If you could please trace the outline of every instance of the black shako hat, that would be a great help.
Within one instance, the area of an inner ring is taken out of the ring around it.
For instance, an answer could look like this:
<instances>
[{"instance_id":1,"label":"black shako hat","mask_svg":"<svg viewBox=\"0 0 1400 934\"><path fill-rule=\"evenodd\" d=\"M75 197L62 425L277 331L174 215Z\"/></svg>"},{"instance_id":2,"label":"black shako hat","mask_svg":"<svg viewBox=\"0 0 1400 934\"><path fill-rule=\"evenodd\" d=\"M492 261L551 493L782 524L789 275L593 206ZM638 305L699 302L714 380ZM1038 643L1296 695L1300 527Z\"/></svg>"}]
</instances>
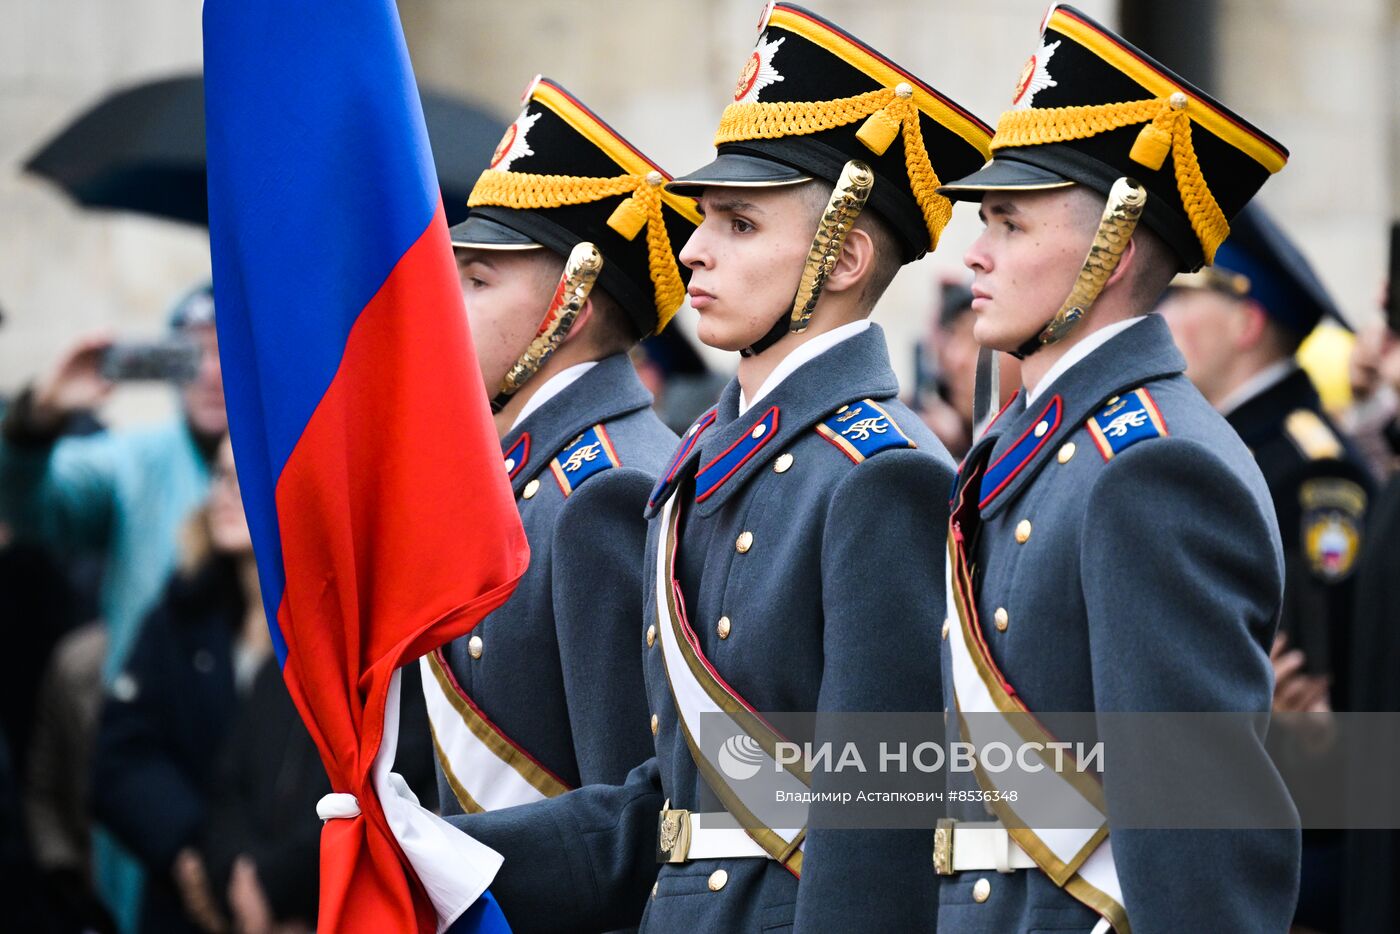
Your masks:
<instances>
[{"instance_id":1,"label":"black shako hat","mask_svg":"<svg viewBox=\"0 0 1400 934\"><path fill-rule=\"evenodd\" d=\"M1106 195L1114 182L1125 175L1141 183L1148 193L1143 222L1169 245L1187 271L1209 264L1230 230L1229 222L1289 157L1282 145L1115 34L1070 6L1054 5L1043 22L1039 46L1022 69L1009 110L1001 115L991 146L995 157L984 167L939 189L951 199L979 200L987 190L1034 190L1081 184Z\"/></svg>"},{"instance_id":2,"label":"black shako hat","mask_svg":"<svg viewBox=\"0 0 1400 934\"><path fill-rule=\"evenodd\" d=\"M481 174L470 196L468 219L450 229L452 246L494 250L548 248L566 257L579 242L593 242L604 259L598 283L623 309L642 336L661 332L684 302L689 273L675 257L701 219L693 200L666 192L663 186L670 177L558 84L538 75L524 93L522 112L501 139L489 168Z\"/></svg>"},{"instance_id":3,"label":"black shako hat","mask_svg":"<svg viewBox=\"0 0 1400 934\"><path fill-rule=\"evenodd\" d=\"M907 263L932 250L951 215L951 202L937 192L941 177L958 178L986 162L991 128L921 80L828 21L794 4L769 2L760 20L758 44L746 61L715 137L717 156L710 164L669 184L672 192L692 194L707 186L766 187L796 184L816 178L835 184L848 160L860 160L872 168L875 180L866 209L876 212L895 234Z\"/></svg>"}]
</instances>

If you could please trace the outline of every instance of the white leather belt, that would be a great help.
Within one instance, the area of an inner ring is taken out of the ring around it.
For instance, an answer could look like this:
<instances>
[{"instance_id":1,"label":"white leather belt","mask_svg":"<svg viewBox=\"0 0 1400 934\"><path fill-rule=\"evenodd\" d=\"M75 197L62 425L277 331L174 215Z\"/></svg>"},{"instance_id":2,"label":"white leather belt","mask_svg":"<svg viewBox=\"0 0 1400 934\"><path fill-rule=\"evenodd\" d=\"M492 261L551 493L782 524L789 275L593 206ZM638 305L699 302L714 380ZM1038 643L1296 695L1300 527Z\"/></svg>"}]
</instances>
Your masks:
<instances>
[{"instance_id":1,"label":"white leather belt","mask_svg":"<svg viewBox=\"0 0 1400 934\"><path fill-rule=\"evenodd\" d=\"M771 859L771 855L750 837L733 816L726 812L694 813L679 809L664 809L661 814L658 841L658 858L660 862L678 863L706 859L758 858Z\"/></svg>"},{"instance_id":2,"label":"white leather belt","mask_svg":"<svg viewBox=\"0 0 1400 934\"><path fill-rule=\"evenodd\" d=\"M1014 841L1000 822L963 822L942 818L937 825L933 858L936 874L945 875L966 871L993 871L1009 873L1017 870L1035 868L1036 864L1029 854Z\"/></svg>"}]
</instances>

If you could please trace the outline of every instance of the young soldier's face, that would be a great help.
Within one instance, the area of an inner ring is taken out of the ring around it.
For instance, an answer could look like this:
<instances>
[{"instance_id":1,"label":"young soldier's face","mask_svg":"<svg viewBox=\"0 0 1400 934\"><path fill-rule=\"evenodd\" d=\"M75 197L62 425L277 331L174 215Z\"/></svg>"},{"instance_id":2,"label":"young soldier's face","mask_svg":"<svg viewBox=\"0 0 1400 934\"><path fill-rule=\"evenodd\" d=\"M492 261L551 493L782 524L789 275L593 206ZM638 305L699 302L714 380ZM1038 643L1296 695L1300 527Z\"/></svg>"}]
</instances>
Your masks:
<instances>
[{"instance_id":1,"label":"young soldier's face","mask_svg":"<svg viewBox=\"0 0 1400 934\"><path fill-rule=\"evenodd\" d=\"M736 352L761 339L782 313L790 310L815 229L810 206L795 186L772 188L707 187L698 200L703 220L679 254L680 261L693 271L689 286L690 305L699 313L698 336L708 346Z\"/></svg>"},{"instance_id":2,"label":"young soldier's face","mask_svg":"<svg viewBox=\"0 0 1400 934\"><path fill-rule=\"evenodd\" d=\"M515 250L487 250L456 248L454 252L471 332L488 397L496 392L510 368L527 348L537 332L556 289L564 261L552 251L545 249Z\"/></svg>"},{"instance_id":3,"label":"young soldier's face","mask_svg":"<svg viewBox=\"0 0 1400 934\"><path fill-rule=\"evenodd\" d=\"M1068 296L1090 245L1094 231L1085 221L1081 194L1072 188L1043 191L1004 192L988 191L978 212L986 227L965 255L964 262L974 273L972 308L977 318L973 333L980 345L1009 352L1040 331Z\"/></svg>"}]
</instances>

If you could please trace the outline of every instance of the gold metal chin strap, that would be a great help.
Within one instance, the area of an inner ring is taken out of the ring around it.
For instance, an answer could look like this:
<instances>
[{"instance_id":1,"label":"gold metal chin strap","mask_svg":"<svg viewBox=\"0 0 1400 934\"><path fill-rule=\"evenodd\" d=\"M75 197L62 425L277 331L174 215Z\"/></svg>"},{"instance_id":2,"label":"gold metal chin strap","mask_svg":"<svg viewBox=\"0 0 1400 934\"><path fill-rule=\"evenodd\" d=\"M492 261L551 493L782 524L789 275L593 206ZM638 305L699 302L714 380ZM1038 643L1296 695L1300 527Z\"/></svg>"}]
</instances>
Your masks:
<instances>
[{"instance_id":1,"label":"gold metal chin strap","mask_svg":"<svg viewBox=\"0 0 1400 934\"><path fill-rule=\"evenodd\" d=\"M790 316L790 330L795 333L805 332L824 286L840 256L846 238L864 208L873 189L874 177L872 170L863 162L852 160L845 165L821 218L805 264Z\"/></svg>"},{"instance_id":2,"label":"gold metal chin strap","mask_svg":"<svg viewBox=\"0 0 1400 934\"><path fill-rule=\"evenodd\" d=\"M827 205L824 209L805 262L790 314L778 320L768 332L751 346L741 351L741 355L746 357L761 353L788 333L802 333L807 329L823 289L841 254L845 240L864 208L873 189L875 177L869 166L858 160L850 160L843 168Z\"/></svg>"},{"instance_id":3,"label":"gold metal chin strap","mask_svg":"<svg viewBox=\"0 0 1400 934\"><path fill-rule=\"evenodd\" d=\"M1088 312L1117 267L1141 218L1147 199L1146 189L1133 179L1121 177L1111 187L1099 225L1086 257L1069 295L1056 313L1038 334L1021 345L1012 355L1021 359L1043 346L1052 344L1064 338Z\"/></svg>"},{"instance_id":4,"label":"gold metal chin strap","mask_svg":"<svg viewBox=\"0 0 1400 934\"><path fill-rule=\"evenodd\" d=\"M584 241L575 246L567 259L557 287L537 333L526 350L509 370L491 404L492 413L499 412L515 393L535 374L566 339L589 297L603 266L603 257L594 244Z\"/></svg>"}]
</instances>

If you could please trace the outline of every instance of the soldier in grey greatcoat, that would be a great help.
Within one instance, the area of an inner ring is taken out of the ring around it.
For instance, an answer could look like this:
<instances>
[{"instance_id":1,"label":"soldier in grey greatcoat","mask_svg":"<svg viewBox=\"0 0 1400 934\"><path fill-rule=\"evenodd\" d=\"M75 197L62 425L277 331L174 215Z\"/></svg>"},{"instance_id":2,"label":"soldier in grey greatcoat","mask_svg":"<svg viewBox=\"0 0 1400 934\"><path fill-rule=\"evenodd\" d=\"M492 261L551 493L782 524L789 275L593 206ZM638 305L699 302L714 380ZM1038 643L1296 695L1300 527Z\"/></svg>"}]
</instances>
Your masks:
<instances>
[{"instance_id":1,"label":"soldier in grey greatcoat","mask_svg":"<svg viewBox=\"0 0 1400 934\"><path fill-rule=\"evenodd\" d=\"M743 791L700 742L697 718L709 706L740 723L755 748L774 739L760 711L928 711L940 703L935 641L942 614L942 543L953 463L940 443L900 401L883 334L867 317L898 268L934 247L952 206L934 191L938 178L968 173L985 161L988 129L952 102L837 28L799 7L772 4L721 124L717 159L670 187L698 198L704 221L679 256L692 272L689 291L703 342L741 355L738 374L715 406L688 430L650 499L644 612L636 619L634 650L643 654L654 757L619 787L593 786L535 806L454 819L454 823L506 856L492 890L516 930L596 929L636 919L645 931L913 930L933 922L936 884L928 864L934 829L876 830L771 827L744 807ZM772 119L778 112L796 116L790 130Z\"/></svg>"},{"instance_id":2,"label":"soldier in grey greatcoat","mask_svg":"<svg viewBox=\"0 0 1400 934\"><path fill-rule=\"evenodd\" d=\"M940 189L953 197L980 201L985 230L969 250L978 343L1022 357L1022 386L961 464L950 521L950 615L942 641L944 704L973 745L1008 717L1037 740L1049 732L1033 714L1096 713L1108 751L1101 783L1067 765L1037 791L1094 816L1076 831L1018 819L1028 801L997 796L1007 781L987 771L955 774L952 786L970 799L936 835L934 863L942 878L938 926L949 931L1285 931L1297 896L1299 841L1296 829L1199 830L1182 814L1145 828L1133 781L1115 778L1113 740L1131 739L1121 721L1104 714L1242 712L1266 724L1271 698L1270 646L1279 616L1284 567L1270 493L1247 447L1183 375L1184 362L1161 318L1148 313L1175 273L1208 263L1234 215L1287 157L1281 146L1081 13L1059 5L1047 15L1039 44L997 129L991 164ZM1244 732L1234 753L1253 781L1252 793L1291 821L1292 807L1264 751L1262 727Z\"/></svg>"},{"instance_id":3,"label":"soldier in grey greatcoat","mask_svg":"<svg viewBox=\"0 0 1400 934\"><path fill-rule=\"evenodd\" d=\"M641 667L635 653L635 622L641 612L642 564L646 527L641 511L677 440L651 410L652 396L640 382L627 353L640 338L663 329L684 300L683 281L671 244L681 245L698 218L691 201L659 192L660 170L557 84L539 77L530 85L521 115L512 125L471 196L471 214L451 232L473 337L502 440L503 455L531 550L530 566L510 599L463 638L423 659L423 674L438 759L441 797L445 813L476 812L549 797L591 782L618 782L651 754ZM635 206L635 219L614 220Z\"/></svg>"}]
</instances>

